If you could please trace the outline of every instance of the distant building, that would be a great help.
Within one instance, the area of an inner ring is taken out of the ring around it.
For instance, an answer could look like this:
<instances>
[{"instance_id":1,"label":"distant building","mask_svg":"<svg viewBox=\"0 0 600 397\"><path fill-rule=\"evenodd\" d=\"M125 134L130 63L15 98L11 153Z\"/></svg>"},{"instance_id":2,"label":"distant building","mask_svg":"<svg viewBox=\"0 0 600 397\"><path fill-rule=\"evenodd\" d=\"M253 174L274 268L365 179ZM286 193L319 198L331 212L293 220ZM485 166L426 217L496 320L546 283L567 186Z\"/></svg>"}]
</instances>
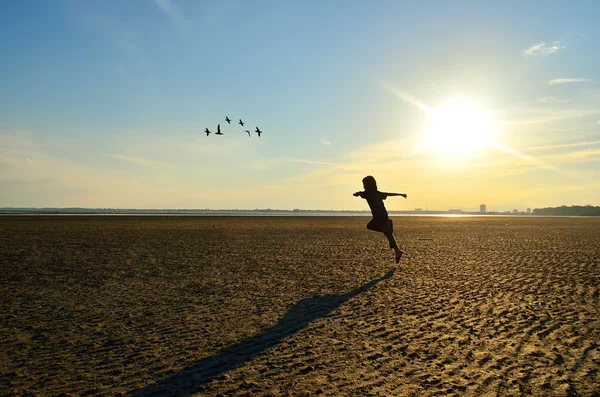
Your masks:
<instances>
[{"instance_id":1,"label":"distant building","mask_svg":"<svg viewBox=\"0 0 600 397\"><path fill-rule=\"evenodd\" d=\"M451 213L460 213L463 211L460 209L449 209L448 212Z\"/></svg>"},{"instance_id":2,"label":"distant building","mask_svg":"<svg viewBox=\"0 0 600 397\"><path fill-rule=\"evenodd\" d=\"M480 213L486 213L487 209L487 208L485 204L481 204L480 207Z\"/></svg>"},{"instance_id":3,"label":"distant building","mask_svg":"<svg viewBox=\"0 0 600 397\"><path fill-rule=\"evenodd\" d=\"M512 212L514 214L518 214L519 212L519 210L517 209L513 209Z\"/></svg>"},{"instance_id":4,"label":"distant building","mask_svg":"<svg viewBox=\"0 0 600 397\"><path fill-rule=\"evenodd\" d=\"M530 215L531 213L531 208L527 208L527 214Z\"/></svg>"},{"instance_id":5,"label":"distant building","mask_svg":"<svg viewBox=\"0 0 600 397\"><path fill-rule=\"evenodd\" d=\"M416 208L415 207L414 212L421 212L424 210L421 208Z\"/></svg>"}]
</instances>

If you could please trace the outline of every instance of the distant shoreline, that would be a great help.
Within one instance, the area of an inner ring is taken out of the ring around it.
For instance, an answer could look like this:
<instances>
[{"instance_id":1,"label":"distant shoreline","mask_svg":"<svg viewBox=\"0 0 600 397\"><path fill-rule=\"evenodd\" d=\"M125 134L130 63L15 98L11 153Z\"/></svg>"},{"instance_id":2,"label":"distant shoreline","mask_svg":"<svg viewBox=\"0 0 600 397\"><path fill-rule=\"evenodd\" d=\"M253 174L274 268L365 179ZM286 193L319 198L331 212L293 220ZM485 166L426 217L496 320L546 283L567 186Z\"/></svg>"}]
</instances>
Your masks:
<instances>
[{"instance_id":1,"label":"distant shoreline","mask_svg":"<svg viewBox=\"0 0 600 397\"><path fill-rule=\"evenodd\" d=\"M182 210L172 209L100 209L78 208L0 208L0 215L175 215L208 216L212 215L227 216L245 215L252 216L371 216L371 212L367 210L277 210L270 209L236 210L221 209L217 210L201 209ZM476 216L501 215L529 215L525 213L515 214L511 212L490 212L484 213L453 210L449 211L415 211L411 210L393 211L388 211L389 216L400 215L406 215L427 216L431 215Z\"/></svg>"},{"instance_id":2,"label":"distant shoreline","mask_svg":"<svg viewBox=\"0 0 600 397\"><path fill-rule=\"evenodd\" d=\"M79 212L0 212L0 218L19 217L120 217L124 218L129 217L222 217L288 217L296 218L309 217L371 217L370 212L304 212L300 213L282 212L271 212L267 213L253 212L223 212L187 213L127 213L123 212L119 213ZM598 218L595 216L561 215L529 215L503 214L499 213L495 214L487 213L483 214L479 213L446 213L442 212L436 213L401 213L389 212L390 217L423 217L430 218L434 217L447 218L483 218L487 217L524 218L553 218L557 217L566 218Z\"/></svg>"},{"instance_id":3,"label":"distant shoreline","mask_svg":"<svg viewBox=\"0 0 600 397\"><path fill-rule=\"evenodd\" d=\"M367 210L309 210L295 209L291 210L271 209L160 209L129 209L107 208L80 208L76 207L62 208L53 208L5 207L0 209L0 215L110 215L159 216L163 215L176 216L371 216L371 212ZM564 216L569 217L576 216L591 217L600 215L600 211L586 211L590 208L596 209L600 207L590 207L566 207L537 209L527 212L514 210L501 212L497 211L482 212L464 211L460 209L442 210L388 210L390 216L514 216Z\"/></svg>"}]
</instances>

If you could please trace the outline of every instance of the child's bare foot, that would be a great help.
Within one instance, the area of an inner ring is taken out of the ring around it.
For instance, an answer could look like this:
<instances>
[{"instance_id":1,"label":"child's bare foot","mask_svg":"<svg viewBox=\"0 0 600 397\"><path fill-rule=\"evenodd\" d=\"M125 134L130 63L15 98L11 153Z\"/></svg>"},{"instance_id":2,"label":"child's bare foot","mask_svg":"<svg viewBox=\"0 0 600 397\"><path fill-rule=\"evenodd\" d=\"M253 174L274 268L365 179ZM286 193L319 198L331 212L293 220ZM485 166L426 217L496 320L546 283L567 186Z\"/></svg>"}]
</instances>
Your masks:
<instances>
[{"instance_id":1,"label":"child's bare foot","mask_svg":"<svg viewBox=\"0 0 600 397\"><path fill-rule=\"evenodd\" d=\"M400 263L399 262L403 254L403 252L399 250L396 250L396 255L395 259L396 263Z\"/></svg>"}]
</instances>

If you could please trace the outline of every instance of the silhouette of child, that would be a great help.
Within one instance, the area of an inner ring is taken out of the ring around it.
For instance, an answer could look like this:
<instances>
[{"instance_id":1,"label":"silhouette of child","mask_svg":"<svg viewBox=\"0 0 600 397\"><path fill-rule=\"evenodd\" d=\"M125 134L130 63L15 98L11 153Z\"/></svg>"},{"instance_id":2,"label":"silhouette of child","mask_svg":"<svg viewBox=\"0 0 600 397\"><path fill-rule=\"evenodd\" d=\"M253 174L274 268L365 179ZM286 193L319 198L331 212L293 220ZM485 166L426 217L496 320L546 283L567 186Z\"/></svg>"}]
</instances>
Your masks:
<instances>
[{"instance_id":1,"label":"silhouette of child","mask_svg":"<svg viewBox=\"0 0 600 397\"><path fill-rule=\"evenodd\" d=\"M391 219L389 219L388 214L383 202L388 196L400 196L407 198L407 194L395 193L378 192L376 181L373 176L368 176L362 179L364 191L354 193L353 196L366 199L372 212L373 218L366 226L370 230L384 233L390 244L390 248L394 249L396 263L398 263L403 253L398 247L393 234L393 224Z\"/></svg>"}]
</instances>

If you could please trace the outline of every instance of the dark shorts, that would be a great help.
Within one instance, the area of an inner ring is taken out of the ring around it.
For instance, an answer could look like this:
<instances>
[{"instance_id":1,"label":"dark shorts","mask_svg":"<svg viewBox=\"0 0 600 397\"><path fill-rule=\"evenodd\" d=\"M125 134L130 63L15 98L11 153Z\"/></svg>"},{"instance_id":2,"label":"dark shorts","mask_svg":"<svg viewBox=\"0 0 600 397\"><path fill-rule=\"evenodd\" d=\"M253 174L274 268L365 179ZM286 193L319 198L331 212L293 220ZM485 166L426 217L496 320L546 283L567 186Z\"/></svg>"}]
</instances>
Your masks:
<instances>
[{"instance_id":1,"label":"dark shorts","mask_svg":"<svg viewBox=\"0 0 600 397\"><path fill-rule=\"evenodd\" d=\"M377 231L385 233L393 233L393 223L391 219L380 219L374 218L367 224L367 228L370 230Z\"/></svg>"}]
</instances>

